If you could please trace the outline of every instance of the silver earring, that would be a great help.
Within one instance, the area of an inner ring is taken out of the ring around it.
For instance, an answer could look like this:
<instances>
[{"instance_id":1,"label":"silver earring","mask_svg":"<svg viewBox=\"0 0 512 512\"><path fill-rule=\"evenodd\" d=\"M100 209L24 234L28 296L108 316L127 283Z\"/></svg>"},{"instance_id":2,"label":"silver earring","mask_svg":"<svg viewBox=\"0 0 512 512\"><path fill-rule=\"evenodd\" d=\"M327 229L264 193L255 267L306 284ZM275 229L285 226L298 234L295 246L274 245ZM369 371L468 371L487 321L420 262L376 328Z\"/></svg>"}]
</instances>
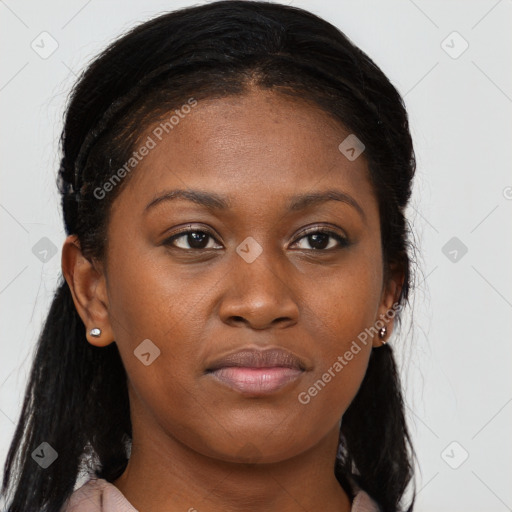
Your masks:
<instances>
[{"instance_id":1,"label":"silver earring","mask_svg":"<svg viewBox=\"0 0 512 512\"><path fill-rule=\"evenodd\" d=\"M379 337L381 338L382 342L383 346L384 345L388 342L386 341L384 341L384 337L385 337L387 333L387 329L384 325L379 331Z\"/></svg>"},{"instance_id":2,"label":"silver earring","mask_svg":"<svg viewBox=\"0 0 512 512\"><path fill-rule=\"evenodd\" d=\"M100 337L101 335L101 329L99 328L95 328L91 329L89 334L94 337Z\"/></svg>"}]
</instances>

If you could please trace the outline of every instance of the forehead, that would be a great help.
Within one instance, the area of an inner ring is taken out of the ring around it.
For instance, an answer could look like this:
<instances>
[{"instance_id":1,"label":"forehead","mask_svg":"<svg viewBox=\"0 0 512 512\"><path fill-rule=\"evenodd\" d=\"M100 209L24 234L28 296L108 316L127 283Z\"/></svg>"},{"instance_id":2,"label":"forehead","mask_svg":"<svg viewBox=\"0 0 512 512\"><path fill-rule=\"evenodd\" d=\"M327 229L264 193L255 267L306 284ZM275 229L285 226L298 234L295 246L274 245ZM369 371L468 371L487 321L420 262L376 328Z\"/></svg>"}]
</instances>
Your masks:
<instances>
[{"instance_id":1,"label":"forehead","mask_svg":"<svg viewBox=\"0 0 512 512\"><path fill-rule=\"evenodd\" d=\"M136 149L151 140L149 152L139 161L127 186L117 200L141 211L153 198L166 189L194 189L211 190L229 198L230 207L247 208L251 205L257 208L274 209L284 206L283 198L302 193L336 187L356 197L359 203L370 202L375 199L368 179L368 170L364 154L351 161L339 150L339 144L351 134L336 120L313 103L271 91L252 89L248 94L198 101L193 108L177 109L151 125L140 138Z\"/></svg>"}]
</instances>

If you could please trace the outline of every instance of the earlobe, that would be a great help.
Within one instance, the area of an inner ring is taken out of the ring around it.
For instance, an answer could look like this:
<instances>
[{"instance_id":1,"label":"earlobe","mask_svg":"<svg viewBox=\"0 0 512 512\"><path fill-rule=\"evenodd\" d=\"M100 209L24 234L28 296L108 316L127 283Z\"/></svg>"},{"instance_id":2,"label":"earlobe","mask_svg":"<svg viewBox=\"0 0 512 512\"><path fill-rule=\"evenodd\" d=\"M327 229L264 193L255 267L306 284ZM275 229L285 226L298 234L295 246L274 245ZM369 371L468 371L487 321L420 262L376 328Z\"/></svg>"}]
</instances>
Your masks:
<instances>
[{"instance_id":1,"label":"earlobe","mask_svg":"<svg viewBox=\"0 0 512 512\"><path fill-rule=\"evenodd\" d=\"M375 323L375 327L377 334L373 337L373 341L372 346L375 348L381 347L387 344L390 337L392 333L393 329L394 322L392 318L389 318L389 312L391 309L384 312L380 314L379 319Z\"/></svg>"},{"instance_id":2,"label":"earlobe","mask_svg":"<svg viewBox=\"0 0 512 512\"><path fill-rule=\"evenodd\" d=\"M79 241L77 235L69 235L65 240L62 251L62 271L70 289L76 309L85 326L85 335L89 343L98 347L106 346L113 342L114 338L108 314L108 297L106 291L106 280L103 272L97 269L95 265L82 254ZM99 336L97 331L92 331L99 328Z\"/></svg>"},{"instance_id":3,"label":"earlobe","mask_svg":"<svg viewBox=\"0 0 512 512\"><path fill-rule=\"evenodd\" d=\"M379 317L376 321L375 326L377 330L377 335L373 339L373 347L381 347L387 343L393 331L394 323L394 318L401 307L398 302L401 292L405 277L403 271L396 265L390 265L389 277L383 289L379 311Z\"/></svg>"}]
</instances>

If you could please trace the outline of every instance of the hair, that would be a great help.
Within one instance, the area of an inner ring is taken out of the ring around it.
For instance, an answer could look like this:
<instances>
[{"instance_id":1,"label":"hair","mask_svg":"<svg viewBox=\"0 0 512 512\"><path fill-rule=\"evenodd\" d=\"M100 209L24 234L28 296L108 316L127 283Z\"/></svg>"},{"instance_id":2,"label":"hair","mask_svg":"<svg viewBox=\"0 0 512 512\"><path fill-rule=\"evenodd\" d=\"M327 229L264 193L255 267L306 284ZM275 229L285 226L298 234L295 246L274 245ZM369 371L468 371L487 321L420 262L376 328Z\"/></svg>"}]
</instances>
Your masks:
<instances>
[{"instance_id":1,"label":"hair","mask_svg":"<svg viewBox=\"0 0 512 512\"><path fill-rule=\"evenodd\" d=\"M379 206L384 274L395 263L405 274L398 304L408 303L412 279L408 221L403 214L409 200L416 164L406 110L401 96L374 62L333 25L304 9L262 1L224 0L165 13L133 28L98 55L78 79L69 97L60 144L62 156L57 179L66 233L77 235L83 253L89 259L105 260L110 207L130 176L99 200L93 191L111 178L119 167L129 160L145 129L188 99L210 99L244 94L253 86L308 101L326 112L364 143L369 175ZM62 274L37 344L21 411L5 463L1 494L10 498L6 512L59 511L83 472L113 482L122 474L128 462L132 436L126 373L115 342L101 349L87 342L84 324L78 314L68 285ZM406 423L401 386L392 348L388 344L371 352L366 373L357 394L342 418L335 477L352 497L350 481L369 493L379 504L383 512L405 510L405 494L413 480L415 455ZM36 464L32 454L45 441L57 452L58 459L45 469ZM407 509L413 510L415 492Z\"/></svg>"}]
</instances>

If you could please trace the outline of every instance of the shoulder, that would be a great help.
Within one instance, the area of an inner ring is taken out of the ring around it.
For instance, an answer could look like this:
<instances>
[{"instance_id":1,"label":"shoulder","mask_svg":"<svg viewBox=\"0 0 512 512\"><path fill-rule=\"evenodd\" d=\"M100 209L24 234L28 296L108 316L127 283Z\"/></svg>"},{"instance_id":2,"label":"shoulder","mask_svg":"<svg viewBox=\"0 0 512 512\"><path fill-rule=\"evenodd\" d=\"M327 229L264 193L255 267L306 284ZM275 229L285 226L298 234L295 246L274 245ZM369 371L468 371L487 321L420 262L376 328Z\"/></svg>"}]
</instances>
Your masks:
<instances>
[{"instance_id":1,"label":"shoulder","mask_svg":"<svg viewBox=\"0 0 512 512\"><path fill-rule=\"evenodd\" d=\"M352 505L351 512L381 512L381 509L377 503L363 490L360 489L355 492L355 496Z\"/></svg>"},{"instance_id":2,"label":"shoulder","mask_svg":"<svg viewBox=\"0 0 512 512\"><path fill-rule=\"evenodd\" d=\"M122 493L112 484L103 479L94 478L90 478L86 483L76 490L72 494L65 503L60 512L138 512L128 501ZM351 512L382 512L377 503L364 491L354 486L355 495L352 505Z\"/></svg>"},{"instance_id":3,"label":"shoulder","mask_svg":"<svg viewBox=\"0 0 512 512\"><path fill-rule=\"evenodd\" d=\"M76 489L64 504L60 511L61 512L138 512L128 501L118 488L104 479L92 477L84 484L80 488Z\"/></svg>"}]
</instances>

